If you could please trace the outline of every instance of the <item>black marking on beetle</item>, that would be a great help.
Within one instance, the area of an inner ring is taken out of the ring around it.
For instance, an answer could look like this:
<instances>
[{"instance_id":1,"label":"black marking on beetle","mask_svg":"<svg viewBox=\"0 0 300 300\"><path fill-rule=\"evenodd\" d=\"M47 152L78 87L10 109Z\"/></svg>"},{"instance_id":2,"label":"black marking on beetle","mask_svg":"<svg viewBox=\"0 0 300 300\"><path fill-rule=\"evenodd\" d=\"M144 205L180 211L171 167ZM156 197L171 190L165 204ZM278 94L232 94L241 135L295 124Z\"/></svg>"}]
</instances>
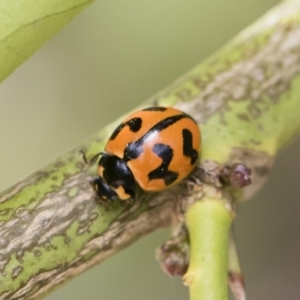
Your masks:
<instances>
[{"instance_id":1,"label":"black marking on beetle","mask_svg":"<svg viewBox=\"0 0 300 300\"><path fill-rule=\"evenodd\" d=\"M198 157L198 153L197 151L193 149L193 137L191 131L187 129L183 129L182 131L183 143L183 152L184 156L189 157L191 158L190 162L192 165L196 162Z\"/></svg>"},{"instance_id":2,"label":"black marking on beetle","mask_svg":"<svg viewBox=\"0 0 300 300\"><path fill-rule=\"evenodd\" d=\"M173 155L173 150L170 146L163 144L155 144L152 150L156 155L162 159L162 162L160 166L154 170L149 173L148 176L149 180L160 179L164 179L165 183L167 186L173 183L178 177L178 173L169 170L169 166L171 161L172 161Z\"/></svg>"},{"instance_id":3,"label":"black marking on beetle","mask_svg":"<svg viewBox=\"0 0 300 300\"><path fill-rule=\"evenodd\" d=\"M124 151L123 160L123 161L127 162L133 159L135 159L140 156L140 155L143 151L143 141L137 140L139 141L132 142L128 144Z\"/></svg>"},{"instance_id":4,"label":"black marking on beetle","mask_svg":"<svg viewBox=\"0 0 300 300\"><path fill-rule=\"evenodd\" d=\"M127 126L129 127L130 131L134 132L138 132L140 129L142 125L142 119L137 117L132 119L131 119L124 123L122 123L115 129L110 138L110 140L114 140L124 127Z\"/></svg>"},{"instance_id":5,"label":"black marking on beetle","mask_svg":"<svg viewBox=\"0 0 300 300\"><path fill-rule=\"evenodd\" d=\"M146 108L141 111L164 111L168 109L165 107L148 107L150 108Z\"/></svg>"},{"instance_id":6,"label":"black marking on beetle","mask_svg":"<svg viewBox=\"0 0 300 300\"><path fill-rule=\"evenodd\" d=\"M172 116L171 116L164 119L156 124L152 127L139 139L135 141L128 144L124 151L123 158L124 161L127 162L132 159L136 159L143 151L143 145L147 139L149 137L153 134L156 134L161 131L167 128L180 120L184 118L188 118L193 120L190 116L184 113L181 114Z\"/></svg>"}]
</instances>

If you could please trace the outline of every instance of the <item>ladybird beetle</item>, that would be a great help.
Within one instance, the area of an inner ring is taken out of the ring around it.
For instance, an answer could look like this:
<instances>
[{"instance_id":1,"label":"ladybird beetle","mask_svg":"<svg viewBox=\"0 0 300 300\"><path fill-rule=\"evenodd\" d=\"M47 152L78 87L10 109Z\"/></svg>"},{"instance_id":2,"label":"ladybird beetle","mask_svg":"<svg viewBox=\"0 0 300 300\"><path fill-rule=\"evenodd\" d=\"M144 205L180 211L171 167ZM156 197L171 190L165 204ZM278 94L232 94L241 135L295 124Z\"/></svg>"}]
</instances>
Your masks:
<instances>
[{"instance_id":1,"label":"ladybird beetle","mask_svg":"<svg viewBox=\"0 0 300 300\"><path fill-rule=\"evenodd\" d=\"M198 126L194 119L189 115L179 110L169 107L151 107L133 113L129 116L114 130L105 147L105 152L97 154L91 161L94 161L101 155L98 165L98 173L99 177L94 180L92 184L98 195L101 199L111 202L117 197L123 200L134 200L136 183L145 191L154 192L166 189L176 184L189 175L195 166L198 160L198 153L200 149L201 139L200 131Z\"/></svg>"}]
</instances>

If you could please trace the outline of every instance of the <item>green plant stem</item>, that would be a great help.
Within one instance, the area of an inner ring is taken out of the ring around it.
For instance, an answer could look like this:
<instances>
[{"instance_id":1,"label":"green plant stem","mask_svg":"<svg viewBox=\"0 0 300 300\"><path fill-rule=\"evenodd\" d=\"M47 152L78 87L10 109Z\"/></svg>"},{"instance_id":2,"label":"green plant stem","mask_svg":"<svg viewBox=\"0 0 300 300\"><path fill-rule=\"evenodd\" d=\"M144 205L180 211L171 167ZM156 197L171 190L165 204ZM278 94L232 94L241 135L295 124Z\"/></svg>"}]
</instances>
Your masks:
<instances>
[{"instance_id":1,"label":"green plant stem","mask_svg":"<svg viewBox=\"0 0 300 300\"><path fill-rule=\"evenodd\" d=\"M228 256L228 278L230 289L236 300L245 300L246 296L244 280L241 268L239 259L233 234L231 234L229 243Z\"/></svg>"},{"instance_id":2,"label":"green plant stem","mask_svg":"<svg viewBox=\"0 0 300 300\"><path fill-rule=\"evenodd\" d=\"M193 204L186 214L186 224L189 232L190 240L190 263L189 268L184 278L184 283L190 287L190 300L224 300L228 299L228 278L227 274L228 254L228 241L232 218L231 214L221 201L211 198L203 197L205 198Z\"/></svg>"}]
</instances>

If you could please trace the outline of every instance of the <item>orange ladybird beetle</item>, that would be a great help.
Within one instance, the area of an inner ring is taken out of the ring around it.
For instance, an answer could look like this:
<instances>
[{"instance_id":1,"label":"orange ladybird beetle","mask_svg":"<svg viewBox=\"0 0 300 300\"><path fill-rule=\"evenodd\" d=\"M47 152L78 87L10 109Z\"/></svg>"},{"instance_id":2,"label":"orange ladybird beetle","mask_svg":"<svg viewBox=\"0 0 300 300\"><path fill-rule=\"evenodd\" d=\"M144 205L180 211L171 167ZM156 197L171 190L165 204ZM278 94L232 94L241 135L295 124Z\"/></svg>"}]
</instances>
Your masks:
<instances>
[{"instance_id":1,"label":"orange ladybird beetle","mask_svg":"<svg viewBox=\"0 0 300 300\"><path fill-rule=\"evenodd\" d=\"M129 116L115 129L107 143L105 148L105 152L97 154L92 160L94 160L101 155L98 165L98 175L100 176L93 181L93 185L99 197L104 200L110 202L117 198L134 201L136 182L144 191L154 192L166 189L178 183L189 175L195 166L198 160L198 153L200 149L201 137L199 128L195 120L189 115L179 110L169 107L151 107L133 113Z\"/></svg>"}]
</instances>

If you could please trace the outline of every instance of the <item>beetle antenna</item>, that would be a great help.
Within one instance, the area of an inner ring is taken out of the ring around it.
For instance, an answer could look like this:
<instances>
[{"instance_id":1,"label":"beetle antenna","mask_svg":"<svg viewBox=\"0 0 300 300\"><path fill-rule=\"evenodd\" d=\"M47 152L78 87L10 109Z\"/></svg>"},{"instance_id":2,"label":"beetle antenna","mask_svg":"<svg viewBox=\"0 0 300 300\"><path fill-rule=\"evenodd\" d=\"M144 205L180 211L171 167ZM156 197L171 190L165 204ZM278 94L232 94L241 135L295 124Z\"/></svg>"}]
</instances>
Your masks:
<instances>
[{"instance_id":1,"label":"beetle antenna","mask_svg":"<svg viewBox=\"0 0 300 300\"><path fill-rule=\"evenodd\" d=\"M100 152L95 155L89 160L87 159L86 154L83 150L80 150L80 155L84 164L87 166L91 166L95 164L95 163L99 157L99 156L105 154L102 152Z\"/></svg>"}]
</instances>

